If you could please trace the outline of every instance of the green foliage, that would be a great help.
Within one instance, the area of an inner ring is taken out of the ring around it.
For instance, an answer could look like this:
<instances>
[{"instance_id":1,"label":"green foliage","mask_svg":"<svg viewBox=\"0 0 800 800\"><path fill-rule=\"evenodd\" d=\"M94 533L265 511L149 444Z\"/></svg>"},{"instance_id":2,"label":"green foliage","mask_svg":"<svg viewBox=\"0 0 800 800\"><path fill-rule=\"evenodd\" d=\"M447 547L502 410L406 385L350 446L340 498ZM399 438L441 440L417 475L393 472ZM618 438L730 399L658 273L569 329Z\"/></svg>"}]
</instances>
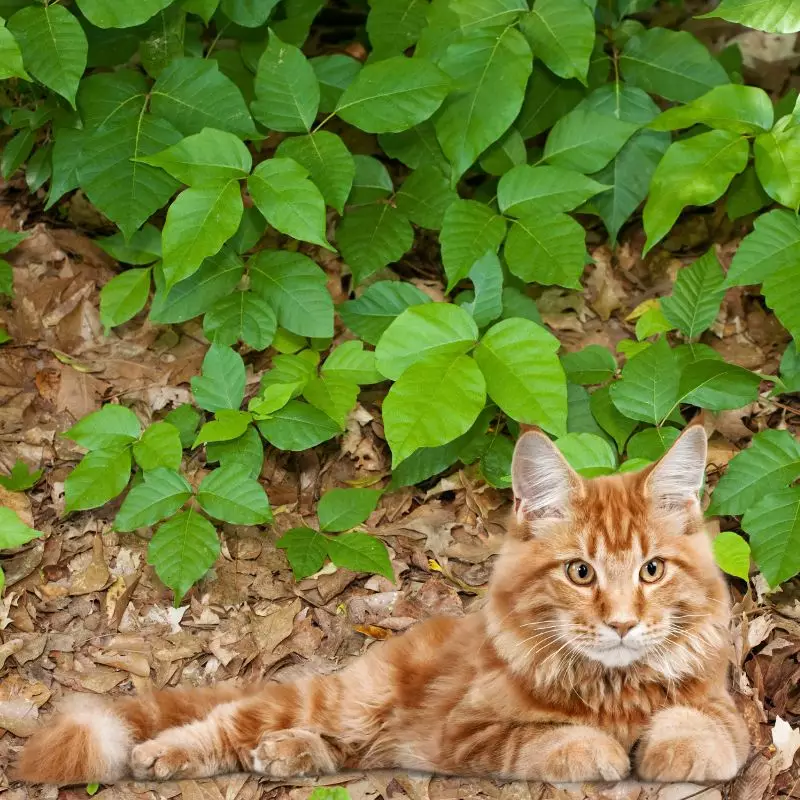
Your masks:
<instances>
[{"instance_id":1,"label":"green foliage","mask_svg":"<svg viewBox=\"0 0 800 800\"><path fill-rule=\"evenodd\" d=\"M765 302L796 342L800 339L800 119L791 96L772 100L761 88L740 84L741 67L709 52L691 33L650 25L647 0L597 4L583 0L371 0L362 26L345 34L370 47L364 63L343 53L315 55L317 2L230 0L42 3L18 0L0 23L0 74L16 107L9 110L0 170L7 180L23 168L29 190L47 189L47 209L78 188L119 231L97 243L127 268L101 288L100 319L106 331L126 323L184 324L199 316L209 345L200 374L191 379L194 404L171 410L144 429L131 410L113 403L77 422L65 435L88 453L66 480L66 512L95 508L127 491L114 524L123 531L158 525L148 557L179 600L212 565L220 544L210 518L233 525L269 523L270 505L260 481L265 442L279 450L299 452L343 435L362 390L374 409L376 396L394 467L389 489L419 483L456 464L475 465L491 486L508 487L513 436L522 422L551 433L572 465L587 476L635 469L660 457L695 408L717 411L745 406L757 398L763 376L727 362L698 341L714 323L728 287L760 285ZM587 262L583 214L599 215L612 243L642 204L647 252L666 237L686 207L709 205L724 197L731 220L760 212L725 274L712 250L679 271L671 293L637 308L635 337L619 343L620 359L596 344L558 356L559 341L544 327L536 303L551 311L549 285L580 291ZM786 431L764 431L733 461L714 492L712 511L739 516L750 541L723 533L715 544L718 562L732 574L746 577L749 554L773 586L799 572L796 522L800 450ZM393 575L384 545L373 536L354 530L378 503L378 489L329 491L318 507L321 532L295 528L279 540L297 577L314 574L329 556L336 566ZM723 0L710 15L779 34L800 31L795 0ZM439 241L446 297L411 284L404 260L422 242L426 266L436 268ZM800 388L800 358L793 342L782 359L773 394ZM19 463L0 484L15 491L28 488L40 477ZM209 469L196 492L180 473L186 450L198 450L186 461ZM0 259L0 295L13 292L12 266ZM24 235L0 230L0 253L12 250Z\"/></svg>"},{"instance_id":2,"label":"green foliage","mask_svg":"<svg viewBox=\"0 0 800 800\"><path fill-rule=\"evenodd\" d=\"M0 486L10 491L24 491L36 485L40 479L43 473L43 469L30 471L27 465L21 460L17 460L12 468L9 476L0 476Z\"/></svg>"},{"instance_id":3,"label":"green foliage","mask_svg":"<svg viewBox=\"0 0 800 800\"><path fill-rule=\"evenodd\" d=\"M23 545L42 534L26 525L11 508L0 507L0 550L17 548ZM5 576L2 569L0 569L0 594L5 586Z\"/></svg>"}]
</instances>

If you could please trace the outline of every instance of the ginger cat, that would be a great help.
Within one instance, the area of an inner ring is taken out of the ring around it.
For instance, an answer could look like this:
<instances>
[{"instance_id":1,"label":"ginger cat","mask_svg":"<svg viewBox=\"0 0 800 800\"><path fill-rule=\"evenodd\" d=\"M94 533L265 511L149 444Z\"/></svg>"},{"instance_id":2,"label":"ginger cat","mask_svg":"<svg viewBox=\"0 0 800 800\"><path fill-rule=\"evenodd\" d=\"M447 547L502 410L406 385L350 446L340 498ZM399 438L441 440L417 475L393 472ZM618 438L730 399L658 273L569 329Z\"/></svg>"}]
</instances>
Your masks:
<instances>
[{"instance_id":1,"label":"ginger cat","mask_svg":"<svg viewBox=\"0 0 800 800\"><path fill-rule=\"evenodd\" d=\"M196 778L234 771L253 771L276 779L348 769L390 768L559 782L622 779L634 770L639 779L661 781L720 781L734 777L750 751L746 727L725 687L729 620L727 588L713 560L698 499L704 475L707 442L702 428L690 425L659 463L640 472L586 480L573 471L547 437L534 431L520 437L512 465L515 511L504 551L497 562L486 607L464 618L439 618L421 624L402 636L374 646L361 658L335 675L311 677L293 684L159 691L147 696L106 702L85 696L31 738L21 755L17 777L32 782L113 782L130 776L140 779Z\"/></svg>"}]
</instances>

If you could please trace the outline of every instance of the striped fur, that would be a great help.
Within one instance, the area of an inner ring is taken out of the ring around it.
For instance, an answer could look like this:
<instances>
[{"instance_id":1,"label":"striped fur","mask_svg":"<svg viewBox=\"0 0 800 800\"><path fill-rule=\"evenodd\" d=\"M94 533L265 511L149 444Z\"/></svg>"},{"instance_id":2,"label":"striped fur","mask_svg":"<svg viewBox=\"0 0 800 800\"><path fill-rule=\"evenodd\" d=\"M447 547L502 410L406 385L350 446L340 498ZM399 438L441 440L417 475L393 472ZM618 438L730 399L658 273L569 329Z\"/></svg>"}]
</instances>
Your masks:
<instances>
[{"instance_id":1,"label":"striped fur","mask_svg":"<svg viewBox=\"0 0 800 800\"><path fill-rule=\"evenodd\" d=\"M732 778L750 750L745 726L726 690L728 606L724 582L714 563L696 497L704 466L705 442L701 429L690 427L656 469L587 481L576 476L542 434L530 433L521 438L515 458L516 513L484 609L467 617L434 619L377 646L341 672L288 684L268 683L259 687L171 690L89 707L84 701L49 722L26 744L16 776L30 782L110 782L130 776L140 779L196 778L245 769L276 778L327 773L350 768L393 768L554 781L615 780L634 770L643 779L704 781ZM564 565L578 558L592 565L597 577L591 586L571 583ZM663 579L649 585L638 578L641 565L657 556L666 563ZM633 624L633 629L617 642L615 632Z\"/></svg>"}]
</instances>

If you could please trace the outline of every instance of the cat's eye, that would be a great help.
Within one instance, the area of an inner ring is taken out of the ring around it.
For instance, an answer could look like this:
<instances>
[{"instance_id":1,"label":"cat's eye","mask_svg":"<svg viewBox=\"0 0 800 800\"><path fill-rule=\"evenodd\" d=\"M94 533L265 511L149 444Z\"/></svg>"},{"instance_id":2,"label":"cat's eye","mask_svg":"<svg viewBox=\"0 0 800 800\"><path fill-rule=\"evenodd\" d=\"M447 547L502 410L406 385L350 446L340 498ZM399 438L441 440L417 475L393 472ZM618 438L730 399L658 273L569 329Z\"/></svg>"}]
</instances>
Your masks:
<instances>
[{"instance_id":1,"label":"cat's eye","mask_svg":"<svg viewBox=\"0 0 800 800\"><path fill-rule=\"evenodd\" d=\"M665 569L664 559L656 558L645 563L640 570L640 576L641 580L647 583L654 583L660 580L664 573Z\"/></svg>"},{"instance_id":2,"label":"cat's eye","mask_svg":"<svg viewBox=\"0 0 800 800\"><path fill-rule=\"evenodd\" d=\"M575 560L566 564L566 573L569 580L575 584L584 586L592 583L595 578L595 572L592 566L581 560Z\"/></svg>"}]
</instances>

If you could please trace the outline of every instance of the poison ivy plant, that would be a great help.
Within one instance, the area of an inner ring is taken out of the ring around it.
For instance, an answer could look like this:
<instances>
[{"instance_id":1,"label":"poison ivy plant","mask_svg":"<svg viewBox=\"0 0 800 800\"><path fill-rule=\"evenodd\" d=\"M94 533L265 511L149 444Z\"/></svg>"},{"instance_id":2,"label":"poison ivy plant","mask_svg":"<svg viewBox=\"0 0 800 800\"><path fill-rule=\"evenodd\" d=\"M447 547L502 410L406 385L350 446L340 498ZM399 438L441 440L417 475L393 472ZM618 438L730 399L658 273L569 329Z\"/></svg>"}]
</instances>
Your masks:
<instances>
[{"instance_id":1,"label":"poison ivy plant","mask_svg":"<svg viewBox=\"0 0 800 800\"><path fill-rule=\"evenodd\" d=\"M155 527L149 558L178 601L211 567L219 549L215 524L268 525L272 514L261 480L266 447L294 453L338 439L369 413L391 449L390 489L420 483L460 463L500 489L509 484L511 451L521 424L536 425L551 435L576 469L588 476L638 469L660 457L696 408L720 411L800 388L800 223L800 120L793 96L779 98L741 82L741 69L710 52L692 33L653 26L647 2L592 3L585 0L506 0L363 3L332 53L315 54L321 3L76 0L70 4L14 0L0 29L0 76L15 107L3 109L7 130L0 171L10 181L22 169L28 187L56 214L77 189L119 230L96 243L125 267L100 290L100 322L111 337L119 326L188 324L209 343L188 403L144 421L116 401L78 422L64 435L87 454L65 481L65 513L78 512L123 497L114 523L120 532ZM613 244L642 207L647 253L665 241L686 207L721 201L736 223L758 213L726 272L715 250L683 259L672 289L643 303L628 316L636 336L619 342L618 355L596 344L568 352L547 328L554 295L581 289L588 264L586 214L598 215ZM749 540L720 536L714 548L722 568L745 578L750 557L773 585L797 573L795 441L784 431L764 431L732 463L716 489L712 510L742 519ZM357 530L380 497L376 489L331 490L318 504L319 531L298 527L280 540L297 577L315 574L329 557L336 566L393 575L380 540ZM759 285L766 305L792 337L777 375L765 376L726 362L709 346L726 289ZM800 17L790 2L723 0L711 15L774 33L798 32ZM40 477L19 463L0 483L12 491L30 488ZM426 279L441 271L443 294L405 262L411 251L424 254ZM0 259L0 297L13 295L13 269ZM18 246L26 233L0 231L0 254ZM186 462L207 471L190 484L181 472ZM345 54L351 39L369 47L364 59ZM0 328L0 345L17 332Z\"/></svg>"}]
</instances>

